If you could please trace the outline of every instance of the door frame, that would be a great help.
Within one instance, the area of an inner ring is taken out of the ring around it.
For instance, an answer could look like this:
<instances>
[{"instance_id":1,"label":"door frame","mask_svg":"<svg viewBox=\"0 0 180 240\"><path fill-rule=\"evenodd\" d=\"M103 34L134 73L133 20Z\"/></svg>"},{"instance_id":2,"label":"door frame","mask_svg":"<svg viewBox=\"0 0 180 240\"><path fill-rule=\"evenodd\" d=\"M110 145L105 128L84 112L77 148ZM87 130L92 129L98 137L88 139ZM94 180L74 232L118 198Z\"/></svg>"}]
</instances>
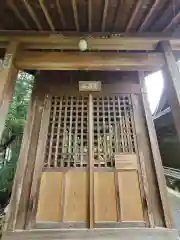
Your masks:
<instances>
[{"instance_id":1,"label":"door frame","mask_svg":"<svg viewBox=\"0 0 180 240\"><path fill-rule=\"evenodd\" d=\"M37 151L35 165L32 185L30 197L29 207L26 222L26 228L30 229L40 227L45 229L47 225L52 228L67 227L72 227L72 225L79 227L83 227L83 223L78 223L74 225L73 223L53 223L53 227L51 223L44 224L44 225L36 223L36 215L38 203L38 199L40 186L41 175L43 171L44 157L45 150L48 130L50 110L51 110L51 97L47 94L45 99L45 103L43 111L40 131L39 136ZM89 228L100 227L104 226L109 227L108 223L95 223L94 214L94 177L93 146L93 100L92 102L93 97L93 93L88 93L89 98L88 115L88 126L89 130L88 139L89 152L88 153L89 166L87 170L89 174ZM142 224L141 222L128 222L130 223L122 222L118 222L113 225L115 227L127 227L130 225L134 227L144 227L149 225L146 219L146 224ZM144 193L141 192L144 191L142 185L142 174L140 174L140 170L138 167L138 173L140 185L141 197ZM117 172L114 168L115 179L117 185ZM96 96L100 94L95 93ZM109 93L110 96L113 93ZM134 116L134 110L133 113ZM132 102L132 97L131 100ZM140 166L140 161L139 163ZM102 171L104 170L99 170Z\"/></svg>"}]
</instances>

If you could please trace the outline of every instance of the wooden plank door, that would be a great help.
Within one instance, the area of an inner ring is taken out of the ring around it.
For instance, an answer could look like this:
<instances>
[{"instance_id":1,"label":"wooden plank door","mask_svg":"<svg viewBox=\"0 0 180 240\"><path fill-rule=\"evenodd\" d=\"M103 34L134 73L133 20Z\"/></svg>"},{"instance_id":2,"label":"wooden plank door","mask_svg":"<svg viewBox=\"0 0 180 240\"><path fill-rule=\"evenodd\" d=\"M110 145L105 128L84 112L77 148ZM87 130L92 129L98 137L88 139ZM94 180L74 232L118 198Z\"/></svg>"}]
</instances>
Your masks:
<instances>
[{"instance_id":1,"label":"wooden plank door","mask_svg":"<svg viewBox=\"0 0 180 240\"><path fill-rule=\"evenodd\" d=\"M140 187L139 165L134 124L132 105L130 95L100 95L90 94L83 96L56 96L52 97L47 141L46 146L46 153L44 157L44 167L41 176L41 180L37 207L36 222L36 227L41 228L90 228L117 227L144 227L146 224L144 217Z\"/></svg>"},{"instance_id":2,"label":"wooden plank door","mask_svg":"<svg viewBox=\"0 0 180 240\"><path fill-rule=\"evenodd\" d=\"M75 95L71 96L53 96L51 100L51 110L49 120L48 138L46 145L46 152L44 160L44 166L41 178L36 218L36 227L41 228L83 228L88 227L88 218L89 212L88 208L89 184L88 178L89 178L88 170L89 166L88 153L88 109L89 101L88 96Z\"/></svg>"},{"instance_id":3,"label":"wooden plank door","mask_svg":"<svg viewBox=\"0 0 180 240\"><path fill-rule=\"evenodd\" d=\"M93 193L94 197L94 227L141 227L145 226L144 215L143 211L139 180L140 180L138 171L139 167L134 124L132 105L130 95L126 94L118 95L113 95L95 95L93 98L93 124L94 128L93 133L93 150L94 156L93 167L93 177L94 189Z\"/></svg>"}]
</instances>

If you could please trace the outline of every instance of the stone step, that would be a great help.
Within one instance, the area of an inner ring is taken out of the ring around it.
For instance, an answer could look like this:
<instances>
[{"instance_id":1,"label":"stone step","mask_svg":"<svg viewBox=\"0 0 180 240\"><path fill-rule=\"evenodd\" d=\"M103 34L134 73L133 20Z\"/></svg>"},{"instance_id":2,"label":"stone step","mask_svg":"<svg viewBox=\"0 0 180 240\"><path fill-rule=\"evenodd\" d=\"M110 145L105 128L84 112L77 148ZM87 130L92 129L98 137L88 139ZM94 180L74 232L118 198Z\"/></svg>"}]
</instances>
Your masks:
<instances>
[{"instance_id":1,"label":"stone step","mask_svg":"<svg viewBox=\"0 0 180 240\"><path fill-rule=\"evenodd\" d=\"M62 239L69 240L78 239L82 239L95 240L93 239L101 240L105 239L114 240L118 239L119 240L175 240L179 240L178 233L178 231L174 229L156 228L151 229L149 228L124 228L122 229L87 229L81 230L77 229L65 230L47 230L37 230L25 231L7 232L3 234L2 240L53 240Z\"/></svg>"}]
</instances>

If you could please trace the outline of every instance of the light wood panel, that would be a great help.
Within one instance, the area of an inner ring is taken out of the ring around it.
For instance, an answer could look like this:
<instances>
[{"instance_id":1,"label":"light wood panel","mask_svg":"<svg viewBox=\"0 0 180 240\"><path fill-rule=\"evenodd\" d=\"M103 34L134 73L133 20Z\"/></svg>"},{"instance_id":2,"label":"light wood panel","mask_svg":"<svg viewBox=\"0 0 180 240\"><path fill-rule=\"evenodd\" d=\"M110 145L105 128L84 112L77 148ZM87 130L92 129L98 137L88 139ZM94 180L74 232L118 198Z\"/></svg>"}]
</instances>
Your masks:
<instances>
[{"instance_id":1,"label":"light wood panel","mask_svg":"<svg viewBox=\"0 0 180 240\"><path fill-rule=\"evenodd\" d=\"M142 205L141 201L139 184L137 172L134 170L129 170L127 171L120 171L118 174L119 189L120 197L121 218L122 221L142 221L144 220L143 215Z\"/></svg>"},{"instance_id":2,"label":"light wood panel","mask_svg":"<svg viewBox=\"0 0 180 240\"><path fill-rule=\"evenodd\" d=\"M63 220L64 222L69 221L73 221L88 222L88 180L87 173L85 172L74 172L70 171L66 173L65 182L65 186L64 207L64 213Z\"/></svg>"},{"instance_id":3,"label":"light wood panel","mask_svg":"<svg viewBox=\"0 0 180 240\"><path fill-rule=\"evenodd\" d=\"M156 70L160 68L164 65L164 60L161 53L121 53L113 52L115 53L105 52L72 52L30 52L26 51L20 53L16 59L15 64L21 69L57 70L87 70L85 69L94 70L142 70L146 71L151 70Z\"/></svg>"},{"instance_id":4,"label":"light wood panel","mask_svg":"<svg viewBox=\"0 0 180 240\"><path fill-rule=\"evenodd\" d=\"M97 223L99 221L101 222L112 221L116 222L117 220L116 198L115 189L115 185L114 172L95 172L94 175L94 219Z\"/></svg>"},{"instance_id":5,"label":"light wood panel","mask_svg":"<svg viewBox=\"0 0 180 240\"><path fill-rule=\"evenodd\" d=\"M50 222L51 221L53 222L60 221L61 213L61 207L62 187L62 183L63 173L59 172L45 172L41 174L43 175L42 176L40 188L39 199L37 214L36 220L39 221L46 221Z\"/></svg>"}]
</instances>

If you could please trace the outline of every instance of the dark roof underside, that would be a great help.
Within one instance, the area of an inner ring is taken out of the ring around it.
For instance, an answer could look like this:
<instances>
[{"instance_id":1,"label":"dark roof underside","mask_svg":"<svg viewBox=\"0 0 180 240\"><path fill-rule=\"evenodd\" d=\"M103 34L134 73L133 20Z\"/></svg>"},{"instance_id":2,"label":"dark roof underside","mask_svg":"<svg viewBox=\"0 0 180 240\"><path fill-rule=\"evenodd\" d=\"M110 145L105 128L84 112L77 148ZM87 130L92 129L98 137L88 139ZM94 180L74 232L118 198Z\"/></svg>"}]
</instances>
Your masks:
<instances>
[{"instance_id":1,"label":"dark roof underside","mask_svg":"<svg viewBox=\"0 0 180 240\"><path fill-rule=\"evenodd\" d=\"M5 30L50 31L54 32L58 31L63 32L71 32L75 33L82 32L100 32L104 33L109 32L172 32L176 31L180 22L180 0L7 0L5 1L1 1L0 10L0 30Z\"/></svg>"}]
</instances>

